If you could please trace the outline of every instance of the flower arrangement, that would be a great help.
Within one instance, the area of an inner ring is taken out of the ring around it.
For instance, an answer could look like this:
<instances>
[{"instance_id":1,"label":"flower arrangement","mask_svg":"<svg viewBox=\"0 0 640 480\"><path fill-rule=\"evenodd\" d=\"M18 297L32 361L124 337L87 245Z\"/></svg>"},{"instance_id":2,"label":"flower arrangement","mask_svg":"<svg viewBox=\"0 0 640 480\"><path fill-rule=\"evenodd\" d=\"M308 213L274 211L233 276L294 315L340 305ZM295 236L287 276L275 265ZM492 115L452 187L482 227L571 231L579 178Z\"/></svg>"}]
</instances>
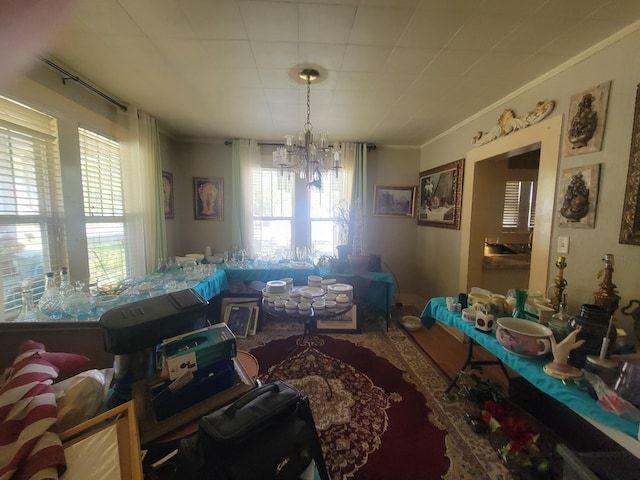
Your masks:
<instances>
[{"instance_id":1,"label":"flower arrangement","mask_svg":"<svg viewBox=\"0 0 640 480\"><path fill-rule=\"evenodd\" d=\"M482 419L489 428L489 440L491 444L497 451L500 457L515 478L525 480L557 479L556 470L556 464L553 454L541 447L540 433L536 432L524 417L509 412L507 403L503 401L486 400L482 414Z\"/></svg>"}]
</instances>

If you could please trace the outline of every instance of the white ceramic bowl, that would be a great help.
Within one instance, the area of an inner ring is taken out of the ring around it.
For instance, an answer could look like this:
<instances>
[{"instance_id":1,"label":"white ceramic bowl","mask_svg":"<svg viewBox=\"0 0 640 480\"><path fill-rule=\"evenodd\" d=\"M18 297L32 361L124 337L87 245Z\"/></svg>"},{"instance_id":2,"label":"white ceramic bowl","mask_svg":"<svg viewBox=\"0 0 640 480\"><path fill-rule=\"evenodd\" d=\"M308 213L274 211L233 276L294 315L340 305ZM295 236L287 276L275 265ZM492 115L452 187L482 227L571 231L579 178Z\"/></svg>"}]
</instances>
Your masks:
<instances>
[{"instance_id":1,"label":"white ceramic bowl","mask_svg":"<svg viewBox=\"0 0 640 480\"><path fill-rule=\"evenodd\" d=\"M422 325L421 318L414 316L403 316L401 322L403 326L407 330L413 332L421 329Z\"/></svg>"},{"instance_id":2,"label":"white ceramic bowl","mask_svg":"<svg viewBox=\"0 0 640 480\"><path fill-rule=\"evenodd\" d=\"M547 327L534 321L524 319L507 317L497 319L496 339L505 349L513 353L524 357L533 358L549 353L551 350L551 341L552 331Z\"/></svg>"},{"instance_id":3,"label":"white ceramic bowl","mask_svg":"<svg viewBox=\"0 0 640 480\"><path fill-rule=\"evenodd\" d=\"M223 258L218 256L207 256L206 259L209 264L219 264L223 262Z\"/></svg>"},{"instance_id":4,"label":"white ceramic bowl","mask_svg":"<svg viewBox=\"0 0 640 480\"><path fill-rule=\"evenodd\" d=\"M189 253L191 254L187 254L184 256L194 258L195 260L199 262L203 260L205 258L205 254Z\"/></svg>"}]
</instances>

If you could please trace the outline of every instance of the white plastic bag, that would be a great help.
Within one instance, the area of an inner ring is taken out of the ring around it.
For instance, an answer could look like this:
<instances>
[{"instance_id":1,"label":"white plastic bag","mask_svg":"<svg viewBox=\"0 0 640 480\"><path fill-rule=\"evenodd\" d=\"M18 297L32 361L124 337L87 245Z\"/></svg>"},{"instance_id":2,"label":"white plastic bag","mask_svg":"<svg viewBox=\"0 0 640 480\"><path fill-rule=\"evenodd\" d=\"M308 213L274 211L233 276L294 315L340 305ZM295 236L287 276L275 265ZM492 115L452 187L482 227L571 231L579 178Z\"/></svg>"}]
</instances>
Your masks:
<instances>
[{"instance_id":1,"label":"white plastic bag","mask_svg":"<svg viewBox=\"0 0 640 480\"><path fill-rule=\"evenodd\" d=\"M83 372L53 385L58 408L58 426L60 432L73 427L95 416L104 405L113 376L113 368L100 370L94 369Z\"/></svg>"}]
</instances>

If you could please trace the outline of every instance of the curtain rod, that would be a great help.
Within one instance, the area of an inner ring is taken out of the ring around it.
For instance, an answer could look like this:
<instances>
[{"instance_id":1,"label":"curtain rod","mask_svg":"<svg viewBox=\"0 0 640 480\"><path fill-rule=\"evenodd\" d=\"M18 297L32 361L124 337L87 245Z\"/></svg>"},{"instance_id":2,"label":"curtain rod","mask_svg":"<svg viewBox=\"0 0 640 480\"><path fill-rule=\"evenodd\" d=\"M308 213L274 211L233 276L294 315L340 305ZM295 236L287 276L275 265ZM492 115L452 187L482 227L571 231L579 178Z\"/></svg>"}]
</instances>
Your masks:
<instances>
[{"instance_id":1,"label":"curtain rod","mask_svg":"<svg viewBox=\"0 0 640 480\"><path fill-rule=\"evenodd\" d=\"M79 77L69 72L65 69L48 59L43 57L39 57L43 62L64 75L65 75L62 79L63 84L66 85L66 80L72 80L105 99L109 102L119 107L123 111L127 112L127 107L105 93L83 80Z\"/></svg>"},{"instance_id":2,"label":"curtain rod","mask_svg":"<svg viewBox=\"0 0 640 480\"><path fill-rule=\"evenodd\" d=\"M259 142L258 142L257 145L260 146L267 146L280 147L285 145L282 143ZM368 151L375 150L377 148L375 144L367 144L367 149ZM232 141L228 140L225 140L223 145L227 146L232 145Z\"/></svg>"}]
</instances>

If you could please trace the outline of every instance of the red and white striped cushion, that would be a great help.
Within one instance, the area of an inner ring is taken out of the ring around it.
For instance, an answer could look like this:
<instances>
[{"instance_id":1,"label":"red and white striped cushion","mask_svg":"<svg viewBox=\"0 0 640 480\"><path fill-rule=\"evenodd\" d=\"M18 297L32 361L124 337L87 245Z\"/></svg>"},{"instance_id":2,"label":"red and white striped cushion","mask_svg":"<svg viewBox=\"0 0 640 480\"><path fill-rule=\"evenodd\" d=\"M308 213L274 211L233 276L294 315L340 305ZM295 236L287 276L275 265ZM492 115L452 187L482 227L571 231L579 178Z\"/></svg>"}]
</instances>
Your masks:
<instances>
[{"instance_id":1,"label":"red and white striped cushion","mask_svg":"<svg viewBox=\"0 0 640 480\"><path fill-rule=\"evenodd\" d=\"M74 371L84 365L90 359L80 355L65 353L48 353L42 344L30 340L23 343L4 383L0 388L0 480L45 479L57 479L65 468L64 452L55 427L57 415L57 407L52 385L53 381L61 371Z\"/></svg>"}]
</instances>

